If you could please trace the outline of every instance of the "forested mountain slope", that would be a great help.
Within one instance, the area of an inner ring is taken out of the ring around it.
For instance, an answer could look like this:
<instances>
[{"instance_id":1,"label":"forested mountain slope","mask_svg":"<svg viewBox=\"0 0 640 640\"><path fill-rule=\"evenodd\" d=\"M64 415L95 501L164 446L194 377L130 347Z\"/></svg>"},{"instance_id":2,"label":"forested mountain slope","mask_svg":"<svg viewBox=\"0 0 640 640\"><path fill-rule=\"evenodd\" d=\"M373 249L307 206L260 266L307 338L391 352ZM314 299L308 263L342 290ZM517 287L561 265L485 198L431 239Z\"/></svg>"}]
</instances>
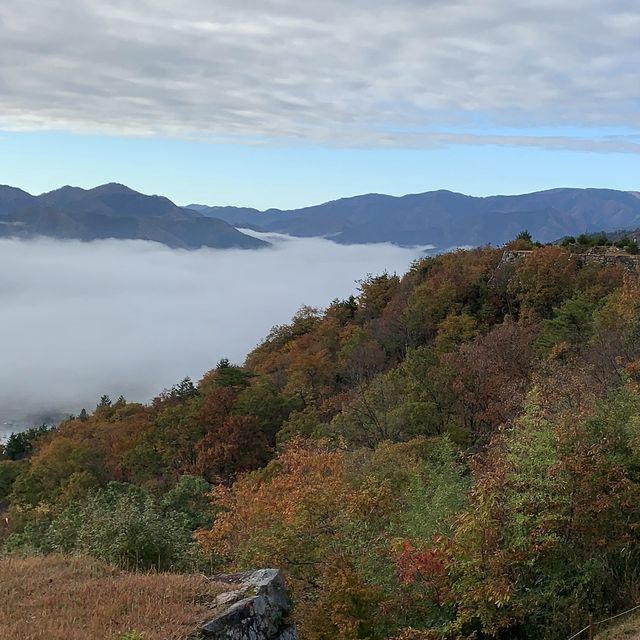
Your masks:
<instances>
[{"instance_id":1,"label":"forested mountain slope","mask_svg":"<svg viewBox=\"0 0 640 640\"><path fill-rule=\"evenodd\" d=\"M220 218L236 226L246 226L267 231L281 232L296 236L327 236L342 243L392 242L401 245L434 244L441 248L456 246L505 243L526 228L544 243L566 235L577 235L587 232L631 228L640 225L640 197L638 193L601 189L583 189L561 188L521 195L508 196L474 197L443 190L397 197L379 194L369 194L346 198L299 210L283 211L273 209L263 212L248 208L191 206L200 212Z\"/></svg>"},{"instance_id":2,"label":"forested mountain slope","mask_svg":"<svg viewBox=\"0 0 640 640\"><path fill-rule=\"evenodd\" d=\"M507 248L532 252L499 267L503 249L482 248L421 259L402 277L382 274L363 280L356 297L335 301L323 311L303 307L288 325L275 327L240 368L223 360L196 385L186 379L145 406L103 397L96 408L49 430L33 430L8 440L0 464L3 552L84 553L127 567L219 571L281 566L291 587L301 638L312 639L567 638L589 620L637 603L640 554L640 277L614 264L585 263L567 247L533 246L524 235Z\"/></svg>"},{"instance_id":3,"label":"forested mountain slope","mask_svg":"<svg viewBox=\"0 0 640 640\"><path fill-rule=\"evenodd\" d=\"M90 240L110 238L152 240L172 247L197 248L204 246L218 248L258 248L268 246L265 242L241 233L224 221L202 215L194 211L180 208L165 197L144 195L118 184L108 184L88 190L68 186L36 197L13 187L0 186L0 236L21 238L39 236L69 239Z\"/></svg>"}]
</instances>

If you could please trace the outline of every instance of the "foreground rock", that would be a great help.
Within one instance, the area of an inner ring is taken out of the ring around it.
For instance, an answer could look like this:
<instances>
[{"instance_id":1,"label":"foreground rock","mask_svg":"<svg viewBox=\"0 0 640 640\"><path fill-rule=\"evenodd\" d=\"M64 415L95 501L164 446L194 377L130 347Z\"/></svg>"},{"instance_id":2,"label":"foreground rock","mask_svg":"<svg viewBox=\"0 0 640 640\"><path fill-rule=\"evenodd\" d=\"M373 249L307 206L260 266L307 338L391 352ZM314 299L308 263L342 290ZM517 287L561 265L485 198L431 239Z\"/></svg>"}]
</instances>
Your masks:
<instances>
[{"instance_id":1,"label":"foreground rock","mask_svg":"<svg viewBox=\"0 0 640 640\"><path fill-rule=\"evenodd\" d=\"M288 620L290 605L286 592L283 576L278 569L265 569L240 573L216 575L211 580L217 584L229 585L229 589L217 596L218 613L215 618L202 627L201 634L202 638L239 640L297 640L295 625Z\"/></svg>"}]
</instances>

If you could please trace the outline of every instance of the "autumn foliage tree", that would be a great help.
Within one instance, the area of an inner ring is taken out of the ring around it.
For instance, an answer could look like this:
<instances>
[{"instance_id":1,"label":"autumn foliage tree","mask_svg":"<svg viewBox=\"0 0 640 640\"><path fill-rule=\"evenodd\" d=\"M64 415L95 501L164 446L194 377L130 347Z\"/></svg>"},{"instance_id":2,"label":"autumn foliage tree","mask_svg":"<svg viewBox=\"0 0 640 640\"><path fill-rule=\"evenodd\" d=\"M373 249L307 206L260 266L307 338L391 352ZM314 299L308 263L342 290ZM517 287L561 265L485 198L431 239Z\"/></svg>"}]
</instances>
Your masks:
<instances>
[{"instance_id":1,"label":"autumn foliage tree","mask_svg":"<svg viewBox=\"0 0 640 640\"><path fill-rule=\"evenodd\" d=\"M640 457L637 423L640 400L636 392L622 391L601 404L583 403L578 410L550 416L543 401L534 390L525 414L511 429L498 435L491 445L486 462L477 468L470 509L460 516L452 542L450 572L457 611L456 630L467 637L479 631L495 636L515 628L524 637L557 638L585 625L590 613L603 613L632 603L637 596L635 578L640 558L637 548L640 486L636 470Z\"/></svg>"}]
</instances>

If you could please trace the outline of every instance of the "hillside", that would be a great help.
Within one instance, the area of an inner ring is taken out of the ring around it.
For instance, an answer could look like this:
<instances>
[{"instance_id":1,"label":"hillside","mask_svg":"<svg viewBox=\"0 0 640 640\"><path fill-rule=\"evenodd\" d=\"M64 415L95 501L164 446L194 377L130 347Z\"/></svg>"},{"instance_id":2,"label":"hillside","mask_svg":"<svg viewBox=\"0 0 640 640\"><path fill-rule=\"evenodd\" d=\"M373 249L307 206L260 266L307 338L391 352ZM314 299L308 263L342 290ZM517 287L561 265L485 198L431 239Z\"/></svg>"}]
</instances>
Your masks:
<instances>
[{"instance_id":1,"label":"hillside","mask_svg":"<svg viewBox=\"0 0 640 640\"><path fill-rule=\"evenodd\" d=\"M87 241L107 238L152 240L172 247L193 249L201 247L254 249L269 246L265 242L241 233L224 221L202 215L194 211L180 208L165 197L143 195L119 184L109 184L88 190L72 187L65 187L36 197L16 188L0 186L0 236L24 238L39 236Z\"/></svg>"},{"instance_id":2,"label":"hillside","mask_svg":"<svg viewBox=\"0 0 640 640\"><path fill-rule=\"evenodd\" d=\"M640 196L636 193L602 189L575 189L565 188L513 196L474 197L448 191L436 191L399 197L377 194L360 195L297 210L283 211L272 209L262 212L253 209L196 205L189 206L202 213L220 218L234 225L300 236L325 236L342 243L392 242L401 245L434 244L441 248L469 245L502 244L526 228L543 243L567 235L578 235L585 232L631 228L640 225Z\"/></svg>"},{"instance_id":3,"label":"hillside","mask_svg":"<svg viewBox=\"0 0 640 640\"><path fill-rule=\"evenodd\" d=\"M241 367L222 360L196 384L186 378L145 405L102 397L96 407L49 429L39 428L9 437L0 455L0 547L2 554L84 554L129 571L233 572L261 567L282 567L292 592L295 621L304 640L459 640L463 638L507 638L556 640L637 603L640 562L640 275L621 248L601 254L554 245L536 246L524 234L503 248L486 247L421 258L402 276L382 274L362 280L357 294L320 310L303 307L288 324L274 327Z\"/></svg>"}]
</instances>

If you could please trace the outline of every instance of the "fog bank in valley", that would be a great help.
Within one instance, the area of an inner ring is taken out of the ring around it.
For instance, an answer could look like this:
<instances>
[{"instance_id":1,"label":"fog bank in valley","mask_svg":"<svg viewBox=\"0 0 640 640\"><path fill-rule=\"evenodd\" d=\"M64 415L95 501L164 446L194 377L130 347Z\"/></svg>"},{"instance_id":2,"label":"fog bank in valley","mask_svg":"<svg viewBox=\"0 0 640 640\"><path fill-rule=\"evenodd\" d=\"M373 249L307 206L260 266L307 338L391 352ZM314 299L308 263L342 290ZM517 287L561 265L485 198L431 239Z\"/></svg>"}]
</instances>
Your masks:
<instances>
[{"instance_id":1,"label":"fog bank in valley","mask_svg":"<svg viewBox=\"0 0 640 640\"><path fill-rule=\"evenodd\" d=\"M152 242L110 240L87 243L44 239L26 240L0 239L0 299L2 306L0 321L3 349L0 371L0 435L13 427L2 423L49 411L76 412L82 407L93 408L102 394L123 395L130 400L145 401L187 376L197 379L223 356L241 364L248 351L260 341L274 324L286 323L302 304L324 307L335 297L346 297L357 290L356 281L369 273L404 272L421 251L381 244L345 246L322 239L299 239L269 235L273 248L257 251L203 249L196 251L174 250Z\"/></svg>"}]
</instances>

